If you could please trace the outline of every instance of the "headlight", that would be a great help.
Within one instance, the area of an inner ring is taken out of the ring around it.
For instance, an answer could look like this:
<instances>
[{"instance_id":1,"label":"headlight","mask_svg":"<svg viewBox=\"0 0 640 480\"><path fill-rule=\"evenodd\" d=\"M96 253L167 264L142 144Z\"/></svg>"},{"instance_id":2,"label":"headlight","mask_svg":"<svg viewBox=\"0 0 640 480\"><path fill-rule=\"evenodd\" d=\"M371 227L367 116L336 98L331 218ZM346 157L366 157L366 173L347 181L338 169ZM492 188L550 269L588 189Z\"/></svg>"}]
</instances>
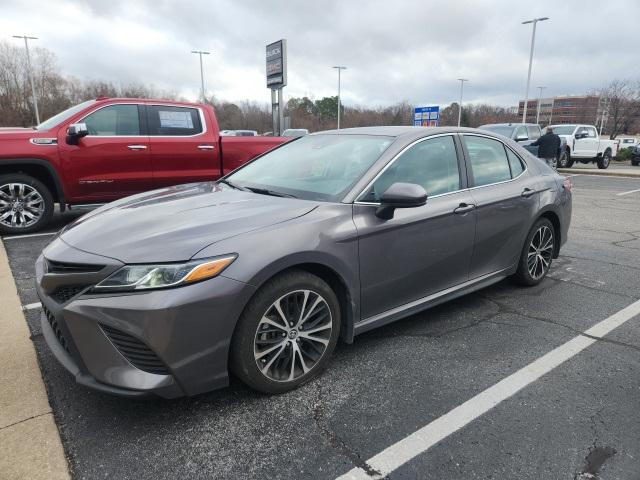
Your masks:
<instances>
[{"instance_id":1,"label":"headlight","mask_svg":"<svg viewBox=\"0 0 640 480\"><path fill-rule=\"evenodd\" d=\"M132 265L124 266L94 287L92 291L101 293L110 292L135 291L175 287L193 283L215 277L219 274L237 258L236 254L212 259L201 259L179 264Z\"/></svg>"}]
</instances>

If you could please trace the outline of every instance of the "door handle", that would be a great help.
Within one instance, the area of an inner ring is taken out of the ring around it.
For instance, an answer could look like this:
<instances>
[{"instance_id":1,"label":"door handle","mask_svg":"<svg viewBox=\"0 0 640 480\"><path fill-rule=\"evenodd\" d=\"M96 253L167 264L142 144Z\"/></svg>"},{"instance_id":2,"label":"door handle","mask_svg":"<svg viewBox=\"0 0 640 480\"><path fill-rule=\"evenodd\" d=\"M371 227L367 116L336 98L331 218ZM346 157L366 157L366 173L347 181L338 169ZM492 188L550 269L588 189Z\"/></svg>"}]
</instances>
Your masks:
<instances>
[{"instance_id":1,"label":"door handle","mask_svg":"<svg viewBox=\"0 0 640 480\"><path fill-rule=\"evenodd\" d=\"M454 211L455 214L464 214L469 212L475 209L475 205L471 204L461 203Z\"/></svg>"},{"instance_id":2,"label":"door handle","mask_svg":"<svg viewBox=\"0 0 640 480\"><path fill-rule=\"evenodd\" d=\"M213 150L215 147L212 145L198 145L198 147L197 148L201 150Z\"/></svg>"},{"instance_id":3,"label":"door handle","mask_svg":"<svg viewBox=\"0 0 640 480\"><path fill-rule=\"evenodd\" d=\"M536 191L527 187L526 189L525 187L521 194L522 197L528 198L537 193Z\"/></svg>"},{"instance_id":4,"label":"door handle","mask_svg":"<svg viewBox=\"0 0 640 480\"><path fill-rule=\"evenodd\" d=\"M128 149L133 150L143 150L147 149L147 146L143 145L128 145Z\"/></svg>"}]
</instances>

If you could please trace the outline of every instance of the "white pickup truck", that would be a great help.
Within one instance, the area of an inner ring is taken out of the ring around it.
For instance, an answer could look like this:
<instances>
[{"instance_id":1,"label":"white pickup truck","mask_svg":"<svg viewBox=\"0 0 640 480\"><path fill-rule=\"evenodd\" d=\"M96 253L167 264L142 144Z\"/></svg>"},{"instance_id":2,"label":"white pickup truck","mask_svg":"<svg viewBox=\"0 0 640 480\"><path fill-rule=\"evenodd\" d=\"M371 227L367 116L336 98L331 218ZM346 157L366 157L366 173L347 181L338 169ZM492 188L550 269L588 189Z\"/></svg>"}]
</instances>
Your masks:
<instances>
[{"instance_id":1,"label":"white pickup truck","mask_svg":"<svg viewBox=\"0 0 640 480\"><path fill-rule=\"evenodd\" d=\"M566 139L566 155L561 156L558 167L563 168L570 168L577 161L584 164L591 163L597 163L598 169L606 169L609 165L611 160L617 153L617 143L612 140L604 140L599 137L596 127L591 125L575 124L563 124L559 125L552 125L553 131L562 138Z\"/></svg>"}]
</instances>

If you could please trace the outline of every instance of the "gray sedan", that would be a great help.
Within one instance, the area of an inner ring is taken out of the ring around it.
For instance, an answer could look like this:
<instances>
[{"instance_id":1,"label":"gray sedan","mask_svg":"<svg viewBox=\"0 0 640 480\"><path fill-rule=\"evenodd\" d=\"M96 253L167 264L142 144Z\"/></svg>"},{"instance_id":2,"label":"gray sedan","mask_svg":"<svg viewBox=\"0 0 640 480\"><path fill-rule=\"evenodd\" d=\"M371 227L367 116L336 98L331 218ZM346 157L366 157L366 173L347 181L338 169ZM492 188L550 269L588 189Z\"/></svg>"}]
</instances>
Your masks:
<instances>
[{"instance_id":1,"label":"gray sedan","mask_svg":"<svg viewBox=\"0 0 640 480\"><path fill-rule=\"evenodd\" d=\"M272 150L218 181L177 186L125 198L91 212L67 227L45 249L36 264L38 293L43 304L42 331L52 352L80 383L105 392L133 397L151 393L167 398L196 394L228 385L230 371L256 390L272 393L287 391L317 376L325 368L339 338L350 344L356 335L509 277L526 286L541 282L566 239L571 216L571 183L511 140L485 131L458 128L380 127L330 131L302 137Z\"/></svg>"}]
</instances>

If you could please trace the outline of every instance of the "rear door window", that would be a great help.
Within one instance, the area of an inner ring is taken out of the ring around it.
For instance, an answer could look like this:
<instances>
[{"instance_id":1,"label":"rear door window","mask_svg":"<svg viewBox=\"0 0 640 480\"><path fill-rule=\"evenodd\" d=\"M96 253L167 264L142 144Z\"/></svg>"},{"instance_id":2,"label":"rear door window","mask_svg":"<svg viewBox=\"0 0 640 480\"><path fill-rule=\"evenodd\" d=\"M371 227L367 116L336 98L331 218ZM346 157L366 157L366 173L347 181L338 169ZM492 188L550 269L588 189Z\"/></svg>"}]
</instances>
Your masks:
<instances>
[{"instance_id":1,"label":"rear door window","mask_svg":"<svg viewBox=\"0 0 640 480\"><path fill-rule=\"evenodd\" d=\"M474 180L475 186L482 186L506 181L512 179L510 165L503 144L496 140L477 136L465 135L464 140L469 156L470 164Z\"/></svg>"},{"instance_id":2,"label":"rear door window","mask_svg":"<svg viewBox=\"0 0 640 480\"><path fill-rule=\"evenodd\" d=\"M146 108L147 113L148 131L150 136L192 136L203 132L203 128L198 109L186 107L149 105Z\"/></svg>"},{"instance_id":3,"label":"rear door window","mask_svg":"<svg viewBox=\"0 0 640 480\"><path fill-rule=\"evenodd\" d=\"M528 135L530 140L534 140L538 139L541 135L540 128L537 126L527 126Z\"/></svg>"}]
</instances>

